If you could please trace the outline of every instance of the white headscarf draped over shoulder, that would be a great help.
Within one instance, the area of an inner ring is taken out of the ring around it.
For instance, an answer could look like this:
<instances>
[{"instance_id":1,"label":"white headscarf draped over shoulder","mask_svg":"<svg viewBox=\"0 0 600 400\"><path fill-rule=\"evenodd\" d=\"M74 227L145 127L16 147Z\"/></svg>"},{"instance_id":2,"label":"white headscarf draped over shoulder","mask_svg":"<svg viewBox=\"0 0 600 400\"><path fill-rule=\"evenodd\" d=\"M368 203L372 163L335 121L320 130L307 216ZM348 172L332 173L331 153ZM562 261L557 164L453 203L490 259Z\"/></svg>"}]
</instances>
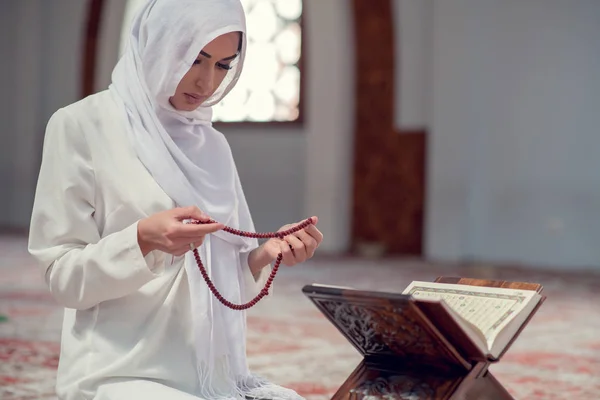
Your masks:
<instances>
[{"instance_id":1,"label":"white headscarf draped over shoulder","mask_svg":"<svg viewBox=\"0 0 600 400\"><path fill-rule=\"evenodd\" d=\"M110 89L114 99L126 109L129 126L128 133L139 158L156 181L178 206L197 206L212 218L236 229L255 231L229 146L223 135L211 126L212 106L222 99L236 84L243 66L246 49L246 31L244 11L239 0L149 0L134 18L127 48L114 69ZM206 399L241 399L247 396L277 399L301 399L295 392L269 383L250 374L246 362L245 313L224 308L210 293L197 268L192 253L188 252L184 260L190 287L199 382L198 395ZM202 49L218 36L231 32L242 32L242 37L239 55L216 92L194 112L182 112L174 109L169 102L180 81L191 67ZM253 282L247 264L247 253L258 246L256 239L238 238L223 231L209 236L199 250L209 275L225 298L235 303L247 302L260 290L268 272L263 270L261 282Z\"/></svg>"}]
</instances>

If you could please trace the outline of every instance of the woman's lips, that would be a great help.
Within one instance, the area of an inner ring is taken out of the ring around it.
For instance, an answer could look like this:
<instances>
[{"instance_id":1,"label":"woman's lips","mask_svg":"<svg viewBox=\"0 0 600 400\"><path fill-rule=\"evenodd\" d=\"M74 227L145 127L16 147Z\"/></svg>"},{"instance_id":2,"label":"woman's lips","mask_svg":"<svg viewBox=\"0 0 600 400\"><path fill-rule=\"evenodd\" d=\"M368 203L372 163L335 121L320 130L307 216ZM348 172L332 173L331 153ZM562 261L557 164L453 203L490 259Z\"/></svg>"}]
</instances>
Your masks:
<instances>
[{"instance_id":1,"label":"woman's lips","mask_svg":"<svg viewBox=\"0 0 600 400\"><path fill-rule=\"evenodd\" d=\"M199 104L203 102L204 101L204 97L197 94L189 93L184 93L187 103L192 104Z\"/></svg>"}]
</instances>

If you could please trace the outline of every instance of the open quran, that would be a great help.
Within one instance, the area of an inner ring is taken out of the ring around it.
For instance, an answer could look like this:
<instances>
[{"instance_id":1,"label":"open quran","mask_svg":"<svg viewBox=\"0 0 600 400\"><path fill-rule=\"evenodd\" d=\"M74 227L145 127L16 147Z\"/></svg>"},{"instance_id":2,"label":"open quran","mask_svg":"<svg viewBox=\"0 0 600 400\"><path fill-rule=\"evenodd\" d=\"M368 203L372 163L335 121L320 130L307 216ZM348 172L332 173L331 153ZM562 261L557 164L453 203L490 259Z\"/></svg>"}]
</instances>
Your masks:
<instances>
[{"instance_id":1,"label":"open quran","mask_svg":"<svg viewBox=\"0 0 600 400\"><path fill-rule=\"evenodd\" d=\"M487 357L491 359L497 359L543 297L534 290L468 286L463 285L422 282L413 282L402 292L417 299L425 301L441 302L441 306L447 309L449 315L460 327L478 349Z\"/></svg>"},{"instance_id":2,"label":"open quran","mask_svg":"<svg viewBox=\"0 0 600 400\"><path fill-rule=\"evenodd\" d=\"M334 399L426 399L513 399L510 395L487 369L491 363L498 362L527 324L544 300L541 284L441 277L434 282L413 282L400 293L382 292L313 284L305 286L303 292L341 333L363 355L363 360L335 394Z\"/></svg>"}]
</instances>

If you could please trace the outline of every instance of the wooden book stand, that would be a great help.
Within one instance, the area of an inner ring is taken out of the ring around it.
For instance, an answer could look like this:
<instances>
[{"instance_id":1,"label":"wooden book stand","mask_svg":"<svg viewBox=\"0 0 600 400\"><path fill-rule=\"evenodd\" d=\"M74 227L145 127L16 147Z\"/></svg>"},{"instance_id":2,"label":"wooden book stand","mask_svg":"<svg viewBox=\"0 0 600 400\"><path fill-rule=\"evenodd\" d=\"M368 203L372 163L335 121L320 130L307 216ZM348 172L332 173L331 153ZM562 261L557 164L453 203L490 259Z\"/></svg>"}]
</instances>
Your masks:
<instances>
[{"instance_id":1,"label":"wooden book stand","mask_svg":"<svg viewBox=\"0 0 600 400\"><path fill-rule=\"evenodd\" d=\"M490 364L499 361L545 300L544 296L497 359L489 359L479 350L439 303L419 301L407 295L346 289L315 285L306 285L302 291L363 356L363 360L333 396L333 400L359 400L363 398L392 400L396 399L467 400L514 400L509 393L488 370ZM519 282L493 281L463 278L439 277L435 282L468 285L543 291L542 285Z\"/></svg>"}]
</instances>

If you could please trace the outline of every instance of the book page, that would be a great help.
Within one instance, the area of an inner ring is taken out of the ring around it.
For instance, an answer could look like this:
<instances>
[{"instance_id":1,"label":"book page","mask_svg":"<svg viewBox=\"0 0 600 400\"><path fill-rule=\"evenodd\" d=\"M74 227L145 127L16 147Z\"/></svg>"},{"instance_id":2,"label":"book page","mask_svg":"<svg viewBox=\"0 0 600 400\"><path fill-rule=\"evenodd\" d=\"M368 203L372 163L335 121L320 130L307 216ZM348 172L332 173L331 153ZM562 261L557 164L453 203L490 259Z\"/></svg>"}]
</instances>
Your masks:
<instances>
[{"instance_id":1,"label":"book page","mask_svg":"<svg viewBox=\"0 0 600 400\"><path fill-rule=\"evenodd\" d=\"M415 281L404 290L403 294L409 294L417 299L432 300L442 299L449 307L466 320L481 330L488 343L488 350L492 347L493 341L498 334L527 304L536 293L533 291L484 287Z\"/></svg>"}]
</instances>

